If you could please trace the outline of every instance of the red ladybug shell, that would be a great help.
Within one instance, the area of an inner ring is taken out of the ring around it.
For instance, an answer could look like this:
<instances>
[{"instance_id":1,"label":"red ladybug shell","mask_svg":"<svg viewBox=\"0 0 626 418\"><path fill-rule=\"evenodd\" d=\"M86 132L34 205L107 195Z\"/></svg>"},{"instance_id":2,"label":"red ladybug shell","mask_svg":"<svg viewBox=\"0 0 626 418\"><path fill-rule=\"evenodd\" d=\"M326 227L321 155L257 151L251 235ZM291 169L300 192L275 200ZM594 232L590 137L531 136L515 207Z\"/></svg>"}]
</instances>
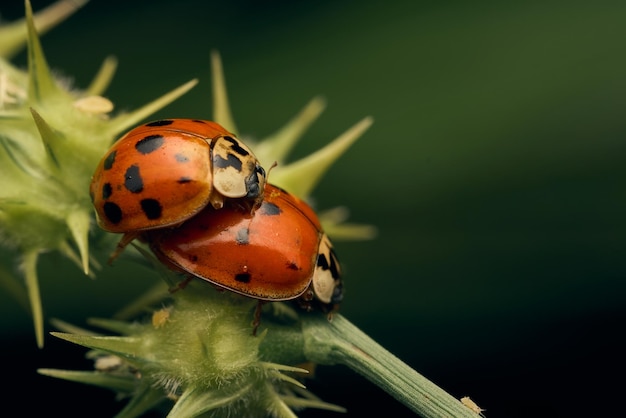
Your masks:
<instances>
[{"instance_id":1,"label":"red ladybug shell","mask_svg":"<svg viewBox=\"0 0 626 418\"><path fill-rule=\"evenodd\" d=\"M100 226L107 231L119 233L145 230L178 224L194 215L210 203L215 207L221 207L225 198L241 198L251 202L252 207L260 205L266 174L250 150L219 124L209 121L186 119L171 119L151 122L133 129L116 142L102 159L95 171L90 187L90 192Z\"/></svg>"},{"instance_id":2,"label":"red ladybug shell","mask_svg":"<svg viewBox=\"0 0 626 418\"><path fill-rule=\"evenodd\" d=\"M218 211L208 207L177 228L148 231L143 235L158 258L174 269L182 271L232 291L261 300L275 301L302 298L307 307L316 296L319 303L333 305L341 300L341 289L339 265L314 211L303 201L279 188L266 184L264 201L252 215L226 207ZM312 283L319 272L319 290L322 294L318 295ZM324 252L320 254L320 246L324 242Z\"/></svg>"}]
</instances>

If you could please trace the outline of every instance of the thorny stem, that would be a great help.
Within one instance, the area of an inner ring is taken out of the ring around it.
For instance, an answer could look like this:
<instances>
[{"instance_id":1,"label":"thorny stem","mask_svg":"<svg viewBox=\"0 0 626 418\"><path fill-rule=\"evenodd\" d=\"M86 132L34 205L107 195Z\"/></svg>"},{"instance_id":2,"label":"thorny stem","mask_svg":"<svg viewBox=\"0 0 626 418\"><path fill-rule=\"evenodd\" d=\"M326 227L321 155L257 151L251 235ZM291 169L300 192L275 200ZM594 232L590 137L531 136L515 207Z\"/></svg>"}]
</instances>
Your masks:
<instances>
[{"instance_id":1,"label":"thorny stem","mask_svg":"<svg viewBox=\"0 0 626 418\"><path fill-rule=\"evenodd\" d=\"M341 315L336 314L330 323L322 316L306 315L302 317L305 356L311 361L326 365L342 364L359 373L424 418L457 417L476 418L476 414L455 398L403 362L364 333Z\"/></svg>"}]
</instances>

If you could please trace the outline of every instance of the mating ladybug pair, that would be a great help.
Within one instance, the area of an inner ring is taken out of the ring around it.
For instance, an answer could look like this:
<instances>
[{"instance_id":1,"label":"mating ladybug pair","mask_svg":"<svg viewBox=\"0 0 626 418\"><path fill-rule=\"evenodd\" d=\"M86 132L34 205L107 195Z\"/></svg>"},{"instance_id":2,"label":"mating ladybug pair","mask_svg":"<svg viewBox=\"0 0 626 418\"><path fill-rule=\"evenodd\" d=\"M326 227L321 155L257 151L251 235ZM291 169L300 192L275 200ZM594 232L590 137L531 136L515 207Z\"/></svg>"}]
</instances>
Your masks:
<instances>
[{"instance_id":1,"label":"mating ladybug pair","mask_svg":"<svg viewBox=\"0 0 626 418\"><path fill-rule=\"evenodd\" d=\"M259 309L263 301L279 301L296 299L303 308L331 312L337 307L343 296L339 264L332 246L315 213L305 202L283 190L266 182L266 173L250 149L232 134L214 122L188 119L174 119L151 122L133 129L114 144L99 163L92 179L90 191L100 227L107 231L124 234L111 258L116 257L133 239L138 238L148 243L155 255L170 268L210 282L222 288L259 300Z\"/></svg>"}]
</instances>

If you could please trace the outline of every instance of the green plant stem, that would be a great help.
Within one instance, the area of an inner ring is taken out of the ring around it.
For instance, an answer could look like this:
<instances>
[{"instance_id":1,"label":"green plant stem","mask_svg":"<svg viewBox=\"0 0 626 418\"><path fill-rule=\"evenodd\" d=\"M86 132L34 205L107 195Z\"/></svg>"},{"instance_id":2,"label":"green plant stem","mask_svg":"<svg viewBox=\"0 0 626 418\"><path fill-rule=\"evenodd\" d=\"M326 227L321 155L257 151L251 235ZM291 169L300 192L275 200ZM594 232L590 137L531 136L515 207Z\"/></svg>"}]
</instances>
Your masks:
<instances>
[{"instance_id":1,"label":"green plant stem","mask_svg":"<svg viewBox=\"0 0 626 418\"><path fill-rule=\"evenodd\" d=\"M342 316L337 313L329 323L324 316L312 315L303 315L302 322L305 339L305 356L315 363L328 365L343 364L359 373L424 418L447 417L463 417L476 418L476 414L455 398L417 372L380 345Z\"/></svg>"}]
</instances>

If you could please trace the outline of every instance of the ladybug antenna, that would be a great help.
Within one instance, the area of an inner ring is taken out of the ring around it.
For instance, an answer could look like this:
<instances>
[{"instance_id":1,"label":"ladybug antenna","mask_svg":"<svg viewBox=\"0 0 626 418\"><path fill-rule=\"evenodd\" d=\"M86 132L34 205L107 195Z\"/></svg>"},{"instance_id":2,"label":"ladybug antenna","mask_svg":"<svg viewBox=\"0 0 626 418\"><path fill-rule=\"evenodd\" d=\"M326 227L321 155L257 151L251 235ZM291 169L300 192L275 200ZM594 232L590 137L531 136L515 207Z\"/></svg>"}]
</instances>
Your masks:
<instances>
[{"instance_id":1,"label":"ladybug antenna","mask_svg":"<svg viewBox=\"0 0 626 418\"><path fill-rule=\"evenodd\" d=\"M269 175L272 169L278 165L277 161L274 161L272 165L269 168L266 173L266 183L269 183Z\"/></svg>"}]
</instances>

